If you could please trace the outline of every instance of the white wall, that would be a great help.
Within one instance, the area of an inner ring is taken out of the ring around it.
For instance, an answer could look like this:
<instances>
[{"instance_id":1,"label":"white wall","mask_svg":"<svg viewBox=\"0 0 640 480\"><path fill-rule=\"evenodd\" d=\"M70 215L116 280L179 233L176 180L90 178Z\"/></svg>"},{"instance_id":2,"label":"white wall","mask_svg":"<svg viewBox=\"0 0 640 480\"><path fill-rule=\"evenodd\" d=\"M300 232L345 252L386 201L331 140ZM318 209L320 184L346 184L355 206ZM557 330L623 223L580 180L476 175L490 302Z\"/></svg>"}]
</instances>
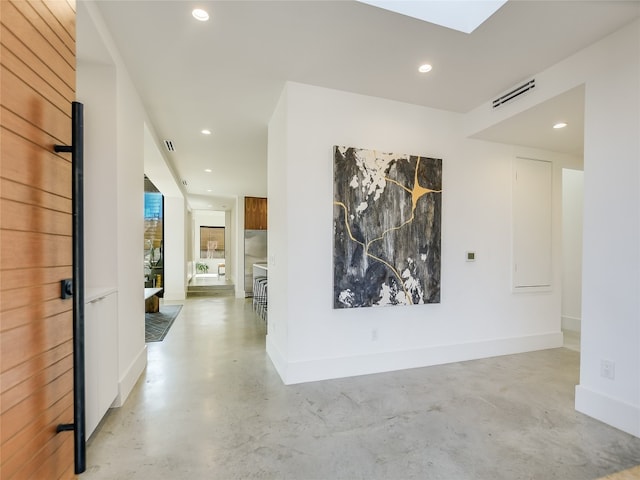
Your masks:
<instances>
[{"instance_id":1,"label":"white wall","mask_svg":"<svg viewBox=\"0 0 640 480\"><path fill-rule=\"evenodd\" d=\"M185 246L186 244L185 253L185 262L187 266L186 277L186 285L191 280L191 276L195 274L194 249L194 224L193 213L188 206L185 206Z\"/></svg>"},{"instance_id":2,"label":"white wall","mask_svg":"<svg viewBox=\"0 0 640 480\"><path fill-rule=\"evenodd\" d=\"M576 388L576 409L640 437L640 310L639 306L640 184L639 170L640 154L640 21L590 48L590 61L599 65L586 82L585 109L587 116L585 121L583 279L583 289L580 385ZM615 379L601 377L601 363L604 359L615 363Z\"/></svg>"},{"instance_id":3,"label":"white wall","mask_svg":"<svg viewBox=\"0 0 640 480\"><path fill-rule=\"evenodd\" d=\"M563 192L562 209L563 241L562 296L562 327L567 330L580 331L582 292L582 242L583 220L584 172L580 170L564 169L562 178Z\"/></svg>"},{"instance_id":4,"label":"white wall","mask_svg":"<svg viewBox=\"0 0 640 480\"><path fill-rule=\"evenodd\" d=\"M144 239L144 111L136 91L123 65L118 65L117 100L118 113L117 118L118 139L117 146L117 176L118 194L116 204L118 215L117 244L118 248L117 266L118 270L118 299L119 359L121 388L119 394L121 402L126 399L146 364L146 354L144 312L144 284L141 280L144 276L143 248L140 248L140 239Z\"/></svg>"},{"instance_id":5,"label":"white wall","mask_svg":"<svg viewBox=\"0 0 640 480\"><path fill-rule=\"evenodd\" d=\"M230 214L234 227L232 232L235 248L235 254L232 259L232 263L234 267L235 294L236 298L245 298L244 281L244 196L236 196L233 209Z\"/></svg>"},{"instance_id":6,"label":"white wall","mask_svg":"<svg viewBox=\"0 0 640 480\"><path fill-rule=\"evenodd\" d=\"M163 281L164 299L168 301L180 301L186 298L187 273L186 238L188 234L186 216L186 200L175 176L169 166L158 145L158 141L152 132L152 127L146 122L144 128L144 172L158 190L162 193L164 201L163 224L163 264L164 276Z\"/></svg>"},{"instance_id":7,"label":"white wall","mask_svg":"<svg viewBox=\"0 0 640 480\"><path fill-rule=\"evenodd\" d=\"M574 87L585 84L585 109L583 253L580 385L576 389L576 410L640 437L640 280L637 275L640 268L640 204L640 172L638 166L640 159L640 22L636 20L613 34L536 75L537 83L535 92L499 111L492 111L488 103L465 115L465 129L470 135ZM601 377L602 360L615 362L615 379Z\"/></svg>"},{"instance_id":8,"label":"white wall","mask_svg":"<svg viewBox=\"0 0 640 480\"><path fill-rule=\"evenodd\" d=\"M186 221L185 217L186 203L183 197L164 196L164 241L164 299L167 301L177 301L186 299L187 265L185 259L186 241L185 243L186 229Z\"/></svg>"},{"instance_id":9,"label":"white wall","mask_svg":"<svg viewBox=\"0 0 640 480\"><path fill-rule=\"evenodd\" d=\"M238 253L234 247L236 230L233 220L233 215L231 210L227 210L224 212L225 216L225 224L227 228L225 230L225 254L226 260L225 275L228 282L235 282L236 275L235 274L235 259Z\"/></svg>"},{"instance_id":10,"label":"white wall","mask_svg":"<svg viewBox=\"0 0 640 480\"><path fill-rule=\"evenodd\" d=\"M524 148L465 139L460 133L461 115L380 99L288 82L269 125L269 329L266 347L285 384L398 369L560 346L563 338L560 331L561 167L576 160L572 157ZM440 304L346 310L332 309L332 145L342 145L443 158L442 277L442 299ZM553 283L551 292L519 294L511 293L511 193L512 163L516 156L553 161ZM475 250L477 262L466 262L465 251Z\"/></svg>"},{"instance_id":11,"label":"white wall","mask_svg":"<svg viewBox=\"0 0 640 480\"><path fill-rule=\"evenodd\" d=\"M83 98L86 110L103 109L108 117L108 125L85 123L85 134L88 139L102 137L104 127L106 136L115 131L113 152L108 149L101 168L104 176L100 178L105 197L95 199L101 204L86 208L85 216L90 218L95 211L111 210L114 214L113 224L105 229L103 241L111 246L108 255L99 246L102 255L115 266L114 285L118 292L118 356L112 361L117 362L119 379L118 394L114 407L123 404L146 365L146 348L144 332L143 269L143 251L140 240L144 235L144 207L143 203L144 179L144 110L134 86L95 5L90 2L79 2L77 20L79 32L83 32L84 37L79 36L78 41L88 44L100 44L105 48L113 62L111 72L94 85L90 84L96 71L87 65L78 64L78 89ZM99 84L111 95L106 106ZM92 272L92 282L100 282ZM86 247L92 252L96 245Z\"/></svg>"},{"instance_id":12,"label":"white wall","mask_svg":"<svg viewBox=\"0 0 640 480\"><path fill-rule=\"evenodd\" d=\"M287 206L291 198L289 191L288 167L290 163L288 145L288 88L285 88L272 115L268 130L268 166L267 170L268 198L268 228L267 233L269 278L268 301L269 316L267 342L267 350L283 380L288 383L289 343L288 338L289 318L288 313L289 271L289 231L295 224L289 214ZM329 305L329 299L325 305Z\"/></svg>"},{"instance_id":13,"label":"white wall","mask_svg":"<svg viewBox=\"0 0 640 480\"><path fill-rule=\"evenodd\" d=\"M83 61L79 61L77 67L77 100L85 105L84 110L85 127L84 132L85 157L84 169L85 282L87 289L109 290L117 285L117 266L114 260L117 255L115 238L117 230L117 212L110 201L117 197L116 144L116 70L114 66Z\"/></svg>"}]
</instances>

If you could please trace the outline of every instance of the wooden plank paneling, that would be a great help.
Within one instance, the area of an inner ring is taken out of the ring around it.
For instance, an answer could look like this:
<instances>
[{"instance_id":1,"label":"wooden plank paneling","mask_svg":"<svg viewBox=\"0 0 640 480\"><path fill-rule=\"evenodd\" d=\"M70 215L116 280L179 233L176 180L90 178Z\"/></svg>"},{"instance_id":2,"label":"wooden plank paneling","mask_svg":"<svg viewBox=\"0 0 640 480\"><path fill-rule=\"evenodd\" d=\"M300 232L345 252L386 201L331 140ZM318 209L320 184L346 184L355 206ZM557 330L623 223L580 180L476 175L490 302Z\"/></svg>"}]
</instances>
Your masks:
<instances>
[{"instance_id":1,"label":"wooden plank paneling","mask_svg":"<svg viewBox=\"0 0 640 480\"><path fill-rule=\"evenodd\" d=\"M71 237L51 235L27 232L7 231L2 231L2 244L0 247L0 260L8 269L19 268L33 268L42 265L42 262L46 262L51 265L72 265L72 241Z\"/></svg>"},{"instance_id":2,"label":"wooden plank paneling","mask_svg":"<svg viewBox=\"0 0 640 480\"><path fill-rule=\"evenodd\" d=\"M72 220L68 213L45 208L27 203L21 203L3 199L0 204L0 215L2 215L4 228L11 230L15 230L27 232L33 232L56 235L65 235L71 228L72 224Z\"/></svg>"},{"instance_id":3,"label":"wooden plank paneling","mask_svg":"<svg viewBox=\"0 0 640 480\"><path fill-rule=\"evenodd\" d=\"M11 369L6 370L0 374L0 383L3 389L11 389L23 382L29 381L32 375L36 375L38 365L52 365L57 363L64 358L69 356L72 352L72 345L69 343L65 343L48 350L30 359Z\"/></svg>"},{"instance_id":4,"label":"wooden plank paneling","mask_svg":"<svg viewBox=\"0 0 640 480\"><path fill-rule=\"evenodd\" d=\"M68 435L64 437L64 441L57 450L53 451L51 444L47 444L42 450L41 455L47 460L43 463L33 462L29 465L39 465L39 468L32 473L29 478L44 478L43 475L51 475L51 478L60 478L59 475L65 470L66 464L61 461L61 459L73 454L73 438Z\"/></svg>"},{"instance_id":5,"label":"wooden plank paneling","mask_svg":"<svg viewBox=\"0 0 640 480\"><path fill-rule=\"evenodd\" d=\"M7 306L19 303L13 310L5 309L3 304L3 318L1 331L5 331L35 322L35 314L40 318L48 318L69 311L69 300L63 300L59 298L60 287L59 283L55 284L41 285L24 290L34 290L34 294L27 294L21 293L19 300L7 299ZM36 312L31 308L36 298L44 297L40 309ZM58 292L56 296L52 296L56 291ZM3 302L5 301L5 296L3 295Z\"/></svg>"},{"instance_id":6,"label":"wooden plank paneling","mask_svg":"<svg viewBox=\"0 0 640 480\"><path fill-rule=\"evenodd\" d=\"M71 107L60 103L56 104L35 90L29 85L9 70L3 68L2 81L0 88L0 94L3 106L42 130L47 132L62 143L70 143L71 123Z\"/></svg>"},{"instance_id":7,"label":"wooden plank paneling","mask_svg":"<svg viewBox=\"0 0 640 480\"><path fill-rule=\"evenodd\" d=\"M47 318L40 318L37 323L33 322L13 329L3 331L0 337L0 346L2 350L3 362L2 367L3 371L18 366L23 362L41 353L64 343L72 338L71 328L66 328L72 324L72 315L70 311L59 315Z\"/></svg>"},{"instance_id":8,"label":"wooden plank paneling","mask_svg":"<svg viewBox=\"0 0 640 480\"><path fill-rule=\"evenodd\" d=\"M6 108L0 104L0 116L2 119L2 128L19 136L21 142L26 141L30 143L43 148L49 153L53 153L53 145L71 141L71 127L69 124L69 129L68 136L63 140L56 139L47 132L35 126ZM56 154L60 158L71 163L68 154ZM2 134L5 136L6 134L3 130Z\"/></svg>"},{"instance_id":9,"label":"wooden plank paneling","mask_svg":"<svg viewBox=\"0 0 640 480\"><path fill-rule=\"evenodd\" d=\"M49 475L53 478L59 478L66 468L66 464L61 459L60 451L69 448L73 448L73 439L71 435L57 438L58 442L48 442L39 454L47 460L42 463L35 461L30 462L29 466L38 466L39 468L35 469L31 468L20 471L20 475L28 475L29 478L45 478L44 475ZM34 470L32 474L30 470Z\"/></svg>"},{"instance_id":10,"label":"wooden plank paneling","mask_svg":"<svg viewBox=\"0 0 640 480\"><path fill-rule=\"evenodd\" d=\"M47 4L33 1L30 5L46 23L53 25L55 28L51 27L51 32L59 41L63 43L71 55L72 67L75 67L75 53L76 49L74 31L74 22L73 24L74 13L69 4L64 1L48 2ZM63 28L57 28L58 26Z\"/></svg>"},{"instance_id":11,"label":"wooden plank paneling","mask_svg":"<svg viewBox=\"0 0 640 480\"><path fill-rule=\"evenodd\" d=\"M7 270L3 271L2 279L6 289L15 288L22 288L27 289L42 284L46 284L57 283L60 279L69 278L72 274L72 270L71 266L59 266L53 267Z\"/></svg>"},{"instance_id":12,"label":"wooden plank paneling","mask_svg":"<svg viewBox=\"0 0 640 480\"><path fill-rule=\"evenodd\" d=\"M65 47L65 51L58 51L49 41L47 37L48 31L43 35L30 21L20 9L23 3L28 3L20 1L9 0L7 1L2 1L2 11L1 20L2 26L24 42L42 61L50 64L53 72L58 76L62 78L75 90L75 58L72 59L72 55Z\"/></svg>"},{"instance_id":13,"label":"wooden plank paneling","mask_svg":"<svg viewBox=\"0 0 640 480\"><path fill-rule=\"evenodd\" d=\"M29 67L25 62L28 58L25 59L17 56L10 50L3 46L0 50L0 55L2 67L14 74L17 77L28 83L36 91L47 98L47 100L59 108L63 111L68 104L73 101L75 96L73 90L69 87L63 84L59 84L59 89L54 87L50 83Z\"/></svg>"},{"instance_id":14,"label":"wooden plank paneling","mask_svg":"<svg viewBox=\"0 0 640 480\"><path fill-rule=\"evenodd\" d=\"M49 2L45 4L46 6L65 31L63 32L58 31L58 34L62 37L67 37L68 40L62 39L69 45L73 45L72 49L75 53L75 2L59 1ZM67 43L69 39L71 44Z\"/></svg>"},{"instance_id":15,"label":"wooden plank paneling","mask_svg":"<svg viewBox=\"0 0 640 480\"><path fill-rule=\"evenodd\" d=\"M42 147L29 142L25 142L23 138L3 129L0 133L2 137L3 167L0 176L7 180L11 180L19 184L35 188L71 200L71 185L64 181L71 178L71 163ZM30 202L29 198L13 197L12 200ZM5 198L4 193L4 189L1 197ZM49 145L52 150L54 144Z\"/></svg>"},{"instance_id":16,"label":"wooden plank paneling","mask_svg":"<svg viewBox=\"0 0 640 480\"><path fill-rule=\"evenodd\" d=\"M3 36L2 43L5 49L11 52L32 70L47 82L53 88L70 101L74 100L75 93L72 84L57 76L52 68L52 63L41 60L26 45L9 30L3 30ZM51 72L47 76L45 72ZM4 63L4 58L1 63ZM66 79L70 81L73 79Z\"/></svg>"},{"instance_id":17,"label":"wooden plank paneling","mask_svg":"<svg viewBox=\"0 0 640 480\"><path fill-rule=\"evenodd\" d=\"M3 443L23 429L27 424L22 419L26 418L29 423L35 418L40 415L43 408L47 409L60 400L69 392L72 390L73 382L72 371L69 369L66 373L53 380L43 388L32 392L18 404L7 410L8 415L3 416L1 427L1 435Z\"/></svg>"},{"instance_id":18,"label":"wooden plank paneling","mask_svg":"<svg viewBox=\"0 0 640 480\"><path fill-rule=\"evenodd\" d=\"M47 41L58 54L63 57L65 61L71 69L75 70L75 44L70 47L65 44L58 33L64 34L65 32L57 20L43 2L31 2L17 1L13 5L35 29L43 39ZM39 3L40 7L35 5ZM38 13L40 12L45 18Z\"/></svg>"},{"instance_id":19,"label":"wooden plank paneling","mask_svg":"<svg viewBox=\"0 0 640 480\"><path fill-rule=\"evenodd\" d=\"M3 408L7 410L15 406L32 392L36 391L41 385L45 385L52 382L63 374L67 372L72 364L72 358L70 354L66 357L33 375L12 388L7 388L3 385L3 390L0 398Z\"/></svg>"},{"instance_id":20,"label":"wooden plank paneling","mask_svg":"<svg viewBox=\"0 0 640 480\"><path fill-rule=\"evenodd\" d=\"M2 480L35 479L74 479L73 456L73 436L71 432L55 433L58 423L73 423L72 301L60 299L60 279L71 277L71 168L69 155L53 153L54 144L71 144L71 103L75 98L75 3L62 0L1 0L0 5L0 76L0 272L2 279L0 286L0 440L2 451L0 467Z\"/></svg>"},{"instance_id":21,"label":"wooden plank paneling","mask_svg":"<svg viewBox=\"0 0 640 480\"><path fill-rule=\"evenodd\" d=\"M42 447L51 433L51 429L55 430L56 426L60 423L65 423L70 413L73 417L73 394L70 392L40 415L35 418L15 435L3 443L2 460L3 458L3 475L5 472L4 467L6 461L7 463L18 454L23 461L29 458ZM26 451L21 447L31 441L37 448Z\"/></svg>"},{"instance_id":22,"label":"wooden plank paneling","mask_svg":"<svg viewBox=\"0 0 640 480\"><path fill-rule=\"evenodd\" d=\"M0 201L5 201L9 200L14 201L25 202L35 207L40 207L59 212L63 212L69 214L72 212L72 203L70 198L63 197L26 185L17 183L4 179L0 179L0 189L3 199Z\"/></svg>"},{"instance_id":23,"label":"wooden plank paneling","mask_svg":"<svg viewBox=\"0 0 640 480\"><path fill-rule=\"evenodd\" d=\"M37 418L9 440L3 446L3 477L13 472L18 472L27 464L31 462L38 463L34 455L39 455L42 449L50 440L55 426L61 423L66 423L68 418L73 416L73 397L70 393L47 410L45 414ZM57 443L74 439L71 435L63 436L57 435L51 440ZM29 449L22 448L24 444L29 444ZM19 475L15 478L23 478Z\"/></svg>"}]
</instances>

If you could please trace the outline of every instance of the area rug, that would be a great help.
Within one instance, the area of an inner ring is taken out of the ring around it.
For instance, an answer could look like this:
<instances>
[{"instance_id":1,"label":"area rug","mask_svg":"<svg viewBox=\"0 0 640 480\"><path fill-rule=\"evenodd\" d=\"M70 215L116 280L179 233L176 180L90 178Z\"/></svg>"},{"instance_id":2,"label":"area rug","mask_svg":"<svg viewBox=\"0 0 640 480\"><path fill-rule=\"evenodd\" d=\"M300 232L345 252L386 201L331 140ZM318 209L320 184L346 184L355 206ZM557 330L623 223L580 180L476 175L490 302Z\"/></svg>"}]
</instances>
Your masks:
<instances>
[{"instance_id":1,"label":"area rug","mask_svg":"<svg viewBox=\"0 0 640 480\"><path fill-rule=\"evenodd\" d=\"M164 305L160 307L160 311L155 313L145 313L145 338L146 342L158 342L163 340L181 310L182 305Z\"/></svg>"}]
</instances>

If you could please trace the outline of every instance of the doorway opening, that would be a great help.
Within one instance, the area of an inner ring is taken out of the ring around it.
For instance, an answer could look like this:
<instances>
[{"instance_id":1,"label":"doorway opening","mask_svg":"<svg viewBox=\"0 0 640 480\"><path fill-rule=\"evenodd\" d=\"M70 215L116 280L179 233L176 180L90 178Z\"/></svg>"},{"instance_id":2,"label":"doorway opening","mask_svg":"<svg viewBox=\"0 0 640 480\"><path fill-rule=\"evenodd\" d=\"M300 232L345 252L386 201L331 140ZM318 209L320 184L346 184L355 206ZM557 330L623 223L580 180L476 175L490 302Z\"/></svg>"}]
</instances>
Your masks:
<instances>
[{"instance_id":1,"label":"doorway opening","mask_svg":"<svg viewBox=\"0 0 640 480\"><path fill-rule=\"evenodd\" d=\"M200 296L231 296L235 294L235 286L233 280L233 273L230 265L233 247L230 222L231 216L229 211L195 210L193 214L192 245L191 249L192 255L191 265L193 265L187 289L187 297Z\"/></svg>"},{"instance_id":2,"label":"doorway opening","mask_svg":"<svg viewBox=\"0 0 640 480\"><path fill-rule=\"evenodd\" d=\"M562 300L561 305L562 325L565 341L565 347L574 350L580 351L582 288L582 251L584 171L565 168L562 171L562 250L563 254L562 277Z\"/></svg>"}]
</instances>

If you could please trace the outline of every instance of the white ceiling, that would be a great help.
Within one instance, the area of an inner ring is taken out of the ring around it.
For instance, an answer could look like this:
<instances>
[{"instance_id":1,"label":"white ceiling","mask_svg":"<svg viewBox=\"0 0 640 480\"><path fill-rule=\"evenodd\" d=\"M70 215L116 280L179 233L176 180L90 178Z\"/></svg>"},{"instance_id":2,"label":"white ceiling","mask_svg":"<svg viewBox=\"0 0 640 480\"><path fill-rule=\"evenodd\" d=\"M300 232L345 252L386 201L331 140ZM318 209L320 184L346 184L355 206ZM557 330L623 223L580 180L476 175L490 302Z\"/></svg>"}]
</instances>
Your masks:
<instances>
[{"instance_id":1,"label":"white ceiling","mask_svg":"<svg viewBox=\"0 0 640 480\"><path fill-rule=\"evenodd\" d=\"M584 84L524 111L473 135L472 138L537 148L558 152L582 156L584 149ZM566 127L562 129L553 129L553 125L560 122L567 123Z\"/></svg>"},{"instance_id":2,"label":"white ceiling","mask_svg":"<svg viewBox=\"0 0 640 480\"><path fill-rule=\"evenodd\" d=\"M640 1L509 1L470 35L353 1L192 1L188 0L134 1L105 0L96 2L132 76L158 136L174 141L176 152L166 154L180 178L187 181L188 200L193 208L220 208L236 195L266 196L266 154L267 124L285 81L294 81L458 112L467 112L626 24L640 15ZM558 108L566 110L566 118L583 118L583 91L578 89L520 115L516 120L483 131L477 138L575 152L582 148L582 132L558 135L541 118L560 114ZM78 58L90 61L95 54L90 42L78 43ZM196 22L190 14L194 7L206 8L212 17L209 22ZM434 71L425 75L416 72L421 63L432 63ZM205 127L214 133L204 137L200 132Z\"/></svg>"}]
</instances>

